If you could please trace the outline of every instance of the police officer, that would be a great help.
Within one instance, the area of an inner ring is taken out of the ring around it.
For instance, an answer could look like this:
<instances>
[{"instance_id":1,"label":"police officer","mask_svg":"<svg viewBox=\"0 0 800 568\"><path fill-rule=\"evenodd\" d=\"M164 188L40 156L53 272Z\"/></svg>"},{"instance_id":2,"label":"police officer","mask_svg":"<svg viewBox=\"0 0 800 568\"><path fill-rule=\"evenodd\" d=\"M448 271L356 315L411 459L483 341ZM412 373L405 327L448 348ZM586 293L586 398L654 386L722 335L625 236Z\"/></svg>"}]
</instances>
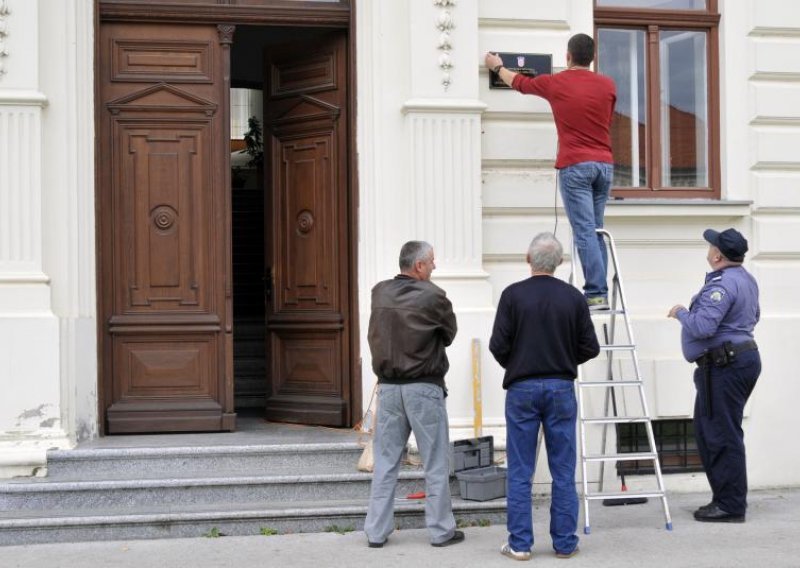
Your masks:
<instances>
[{"instance_id":1,"label":"police officer","mask_svg":"<svg viewBox=\"0 0 800 568\"><path fill-rule=\"evenodd\" d=\"M682 325L682 350L686 360L697 364L694 376L696 391L694 425L698 449L712 492L712 501L693 513L696 520L706 522L745 522L747 486L745 450L742 427L743 410L761 372L761 359L752 332L760 316L758 286L754 278L742 265L748 246L747 240L735 229L731 228L720 232L708 228L702 235L709 245L707 260L713 271L706 275L704 287L693 299L688 309L682 305L673 306L667 316L676 318Z\"/></svg>"}]
</instances>

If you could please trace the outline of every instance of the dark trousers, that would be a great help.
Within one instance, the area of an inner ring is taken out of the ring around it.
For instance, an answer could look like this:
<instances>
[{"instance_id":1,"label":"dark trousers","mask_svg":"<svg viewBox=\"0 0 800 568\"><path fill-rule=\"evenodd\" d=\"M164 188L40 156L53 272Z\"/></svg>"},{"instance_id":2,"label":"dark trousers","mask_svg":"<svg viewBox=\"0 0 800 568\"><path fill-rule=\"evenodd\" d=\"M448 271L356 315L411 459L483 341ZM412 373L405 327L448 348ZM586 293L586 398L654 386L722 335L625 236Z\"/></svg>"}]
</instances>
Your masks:
<instances>
[{"instance_id":1,"label":"dark trousers","mask_svg":"<svg viewBox=\"0 0 800 568\"><path fill-rule=\"evenodd\" d=\"M743 410L761 371L761 360L757 350L739 353L734 361L723 367L697 368L693 376L697 392L694 413L694 426L698 449L712 491L713 501L723 510L734 515L744 515L746 510L747 481L745 447L742 426ZM711 373L710 386L711 394L709 407L706 397L706 371ZM711 415L707 415L710 407Z\"/></svg>"}]
</instances>

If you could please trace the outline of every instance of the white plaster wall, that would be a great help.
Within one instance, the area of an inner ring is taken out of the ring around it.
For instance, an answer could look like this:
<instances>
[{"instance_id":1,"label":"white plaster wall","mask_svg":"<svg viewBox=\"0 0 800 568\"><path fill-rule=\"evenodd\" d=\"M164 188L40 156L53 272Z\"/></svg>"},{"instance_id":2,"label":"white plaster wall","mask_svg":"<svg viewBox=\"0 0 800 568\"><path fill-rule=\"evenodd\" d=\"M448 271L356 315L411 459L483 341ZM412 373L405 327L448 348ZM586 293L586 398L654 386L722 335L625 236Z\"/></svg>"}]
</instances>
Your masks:
<instances>
[{"instance_id":1,"label":"white plaster wall","mask_svg":"<svg viewBox=\"0 0 800 568\"><path fill-rule=\"evenodd\" d=\"M800 328L800 299L796 292L800 269L800 241L792 236L800 232L800 193L797 182L800 174L800 158L796 150L800 142L800 116L797 105L800 88L800 75L792 57L800 51L800 4L785 0L749 1L740 3L726 2L725 7L735 15L744 37L725 39L740 44L739 53L748 55L735 63L732 59L725 68L733 75L726 86L732 92L748 94L737 98L728 121L735 121L738 134L743 124L747 130L743 138L748 143L739 145L742 159L738 167L746 168L745 177L754 204L750 233L756 249L750 268L760 282L762 319L756 331L763 362L763 370L745 427L748 455L750 485L800 484L800 455L784 443L800 425L794 402L800 394L800 386L795 379L792 339Z\"/></svg>"},{"instance_id":2,"label":"white plaster wall","mask_svg":"<svg viewBox=\"0 0 800 568\"><path fill-rule=\"evenodd\" d=\"M43 167L44 267L51 279L52 309L59 320L58 367L62 423L72 442L97 436L98 432L95 247L94 154L94 34L93 3L88 0L39 0L41 6L39 24L40 36L40 86L49 99L43 120L45 135L42 143Z\"/></svg>"},{"instance_id":3,"label":"white plaster wall","mask_svg":"<svg viewBox=\"0 0 800 568\"><path fill-rule=\"evenodd\" d=\"M398 273L397 260L401 244L412 239L429 240L436 250L437 268L433 280L446 290L454 305L460 328L456 340L447 352L452 366L446 380L449 388L448 408L455 439L470 434L473 421L471 344L474 337L487 344L493 313L488 275L482 268L480 145L480 115L486 105L478 99L478 11L476 3L459 2L452 6L389 0L359 4L358 17L359 96L358 103L360 201L359 258L363 387L366 405L375 382L366 341L370 306L370 290L375 283ZM437 48L442 32L435 24L448 11L455 25L449 32L451 69L442 69L439 63L444 51ZM484 388L485 423L498 425L496 395ZM448 72L449 85L442 83ZM484 352L483 364L489 363Z\"/></svg>"},{"instance_id":4,"label":"white plaster wall","mask_svg":"<svg viewBox=\"0 0 800 568\"><path fill-rule=\"evenodd\" d=\"M3 35L3 72L0 76L0 382L3 386L3 396L0 400L0 476L31 473L43 464L47 447L68 445L69 441L64 430L59 369L59 321L52 309L52 284L45 264L46 234L48 230L44 211L45 157L43 151L46 130L47 94L42 91L39 60L45 38L40 27L42 12L39 2L9 0L0 3Z\"/></svg>"},{"instance_id":5,"label":"white plaster wall","mask_svg":"<svg viewBox=\"0 0 800 568\"><path fill-rule=\"evenodd\" d=\"M706 268L703 229L735 227L749 237L751 249L746 265L761 282L762 320L756 331L765 365L760 383L746 409L745 427L752 485L797 484L800 457L778 444L774 432L793 432L799 419L793 409L799 391L792 377L787 339L800 323L800 300L795 290L800 270L799 240L787 237L798 232L800 166L795 149L800 141L800 78L793 55L800 47L800 6L788 0L721 2L721 73L722 201L718 203L609 203L605 223L616 239L650 409L656 418L690 418L693 405L692 367L681 358L678 325L665 317L670 305L687 302L699 288ZM540 231L554 229L558 212L557 234L569 249L569 229L555 187L556 132L547 103L535 97L525 97L509 91L489 90L484 72L480 79L481 98L489 105L483 117L483 222L484 268L489 272L495 301L506 285L527 276L524 253L528 238ZM533 6L525 2L490 2L480 2L480 54L488 50L553 53L554 72L563 68L566 39L579 31L592 33L591 2L576 1ZM666 478L669 489L696 489L706 486L702 476L685 475ZM485 382L499 381L500 369L491 361L484 368ZM557 275L567 279L569 269L562 266ZM537 472L538 482L548 481Z\"/></svg>"}]
</instances>

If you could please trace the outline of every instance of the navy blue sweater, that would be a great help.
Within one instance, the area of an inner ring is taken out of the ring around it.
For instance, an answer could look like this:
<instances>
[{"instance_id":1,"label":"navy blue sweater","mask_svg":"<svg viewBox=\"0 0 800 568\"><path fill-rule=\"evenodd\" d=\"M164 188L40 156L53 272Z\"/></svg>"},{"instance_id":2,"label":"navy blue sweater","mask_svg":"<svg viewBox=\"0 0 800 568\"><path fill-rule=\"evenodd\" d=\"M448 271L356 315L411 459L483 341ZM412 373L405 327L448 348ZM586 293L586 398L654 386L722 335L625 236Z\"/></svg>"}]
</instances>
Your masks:
<instances>
[{"instance_id":1,"label":"navy blue sweater","mask_svg":"<svg viewBox=\"0 0 800 568\"><path fill-rule=\"evenodd\" d=\"M511 285L504 290L499 302L489 347L496 360L506 370L503 385L506 390L513 381L531 378L552 378L575 379L577 375L577 366L599 355L599 346L585 298L576 288L552 276L535 276Z\"/></svg>"}]
</instances>

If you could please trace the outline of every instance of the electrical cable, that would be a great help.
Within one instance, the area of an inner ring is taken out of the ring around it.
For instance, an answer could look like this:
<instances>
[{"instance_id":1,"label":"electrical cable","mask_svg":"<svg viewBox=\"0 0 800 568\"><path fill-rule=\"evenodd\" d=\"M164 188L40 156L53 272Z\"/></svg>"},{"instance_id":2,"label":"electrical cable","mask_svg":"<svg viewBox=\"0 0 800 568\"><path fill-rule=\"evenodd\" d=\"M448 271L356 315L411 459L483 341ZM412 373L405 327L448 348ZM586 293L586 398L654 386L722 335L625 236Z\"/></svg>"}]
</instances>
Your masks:
<instances>
[{"instance_id":1,"label":"electrical cable","mask_svg":"<svg viewBox=\"0 0 800 568\"><path fill-rule=\"evenodd\" d=\"M557 238L558 219L557 204L557 199L559 186L560 170L556 169L556 175L554 187L554 202L553 206L554 224L553 235ZM560 141L557 141L556 150L556 156L558 156L560 145Z\"/></svg>"},{"instance_id":2,"label":"electrical cable","mask_svg":"<svg viewBox=\"0 0 800 568\"><path fill-rule=\"evenodd\" d=\"M554 225L553 234L557 239L558 217L557 204L557 200L559 184L559 172L560 171L556 170L556 178L554 186L554 198L553 205Z\"/></svg>"}]
</instances>

